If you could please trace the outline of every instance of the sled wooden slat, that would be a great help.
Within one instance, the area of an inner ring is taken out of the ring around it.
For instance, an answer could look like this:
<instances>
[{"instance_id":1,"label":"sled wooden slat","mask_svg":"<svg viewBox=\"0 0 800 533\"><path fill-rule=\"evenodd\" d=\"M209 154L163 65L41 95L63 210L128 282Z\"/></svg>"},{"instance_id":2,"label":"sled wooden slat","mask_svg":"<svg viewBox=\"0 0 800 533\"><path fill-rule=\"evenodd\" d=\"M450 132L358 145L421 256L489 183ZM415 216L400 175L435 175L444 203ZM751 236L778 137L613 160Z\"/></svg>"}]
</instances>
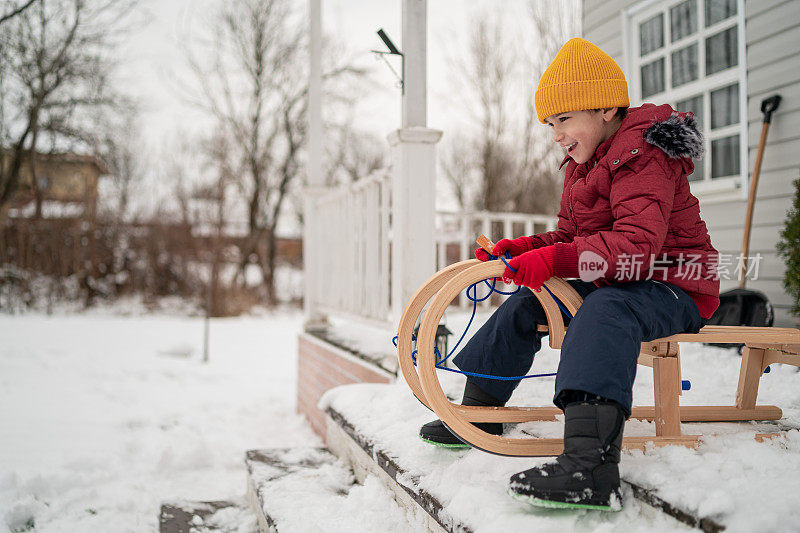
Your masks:
<instances>
[{"instance_id":1,"label":"sled wooden slat","mask_svg":"<svg viewBox=\"0 0 800 533\"><path fill-rule=\"evenodd\" d=\"M791 328L736 326L715 326L709 325L704 327L697 333L682 333L659 339L662 341L693 342L733 343L753 345L762 343L782 345L800 344L800 330Z\"/></svg>"},{"instance_id":2,"label":"sled wooden slat","mask_svg":"<svg viewBox=\"0 0 800 533\"><path fill-rule=\"evenodd\" d=\"M782 410L776 406L770 405L761 405L751 409L741 409L734 406L680 406L680 422L722 422L779 420L782 416ZM643 420L653 420L655 416L655 406L633 406L631 418Z\"/></svg>"},{"instance_id":3,"label":"sled wooden slat","mask_svg":"<svg viewBox=\"0 0 800 533\"><path fill-rule=\"evenodd\" d=\"M751 409L744 409L733 406L679 406L680 422L721 422L778 420L782 418L782 410L776 406L770 405L761 405ZM555 421L557 416L562 415L562 411L555 406L535 407L487 407L465 406L453 404L458 415L470 422L494 422L517 423L536 421ZM655 420L655 406L633 406L631 418L642 420L651 421Z\"/></svg>"},{"instance_id":4,"label":"sled wooden slat","mask_svg":"<svg viewBox=\"0 0 800 533\"><path fill-rule=\"evenodd\" d=\"M681 435L681 422L703 422L777 420L782 417L781 408L770 405L756 405L759 381L766 366L776 363L800 365L800 330L789 328L762 328L719 326L707 326L694 334L683 333L643 343L638 362L654 368L655 406L633 406L631 417L655 422L655 435L646 437L626 437L623 442L625 449L644 448L649 442L658 445L678 444L696 446L701 435ZM562 439L542 438L511 438L485 433L471 422L503 422L512 423L555 420L562 412L554 407L470 407L451 403L445 395L437 378L433 347L438 324L451 301L468 286L476 282L501 276L506 266L500 261L486 261L470 260L454 264L435 274L412 297L400 321L398 333L398 353L401 371L410 388L420 401L433 410L440 419L463 440L482 450L501 455L522 456L543 456L560 454L563 448ZM735 405L723 406L680 406L680 356L678 342L726 342L744 345ZM548 321L548 325L537 325L537 330L548 333L551 347L560 348L566 331L560 309L547 291L533 293L541 303ZM583 301L570 284L560 278L551 278L545 284L574 316ZM411 357L413 328L426 305L427 309L422 317L416 346L418 350L416 368ZM758 434L758 441L781 434Z\"/></svg>"},{"instance_id":5,"label":"sled wooden slat","mask_svg":"<svg viewBox=\"0 0 800 533\"><path fill-rule=\"evenodd\" d=\"M660 339L660 341L673 342L733 343L738 344L746 343L751 346L777 349L795 355L800 355L800 330L789 328L770 328L739 326L705 326L697 333L682 333ZM548 332L548 326L539 325L536 330L544 333ZM648 350L651 343L643 343L643 352ZM776 338L785 341L776 343ZM729 328L722 330L716 328Z\"/></svg>"},{"instance_id":6,"label":"sled wooden slat","mask_svg":"<svg viewBox=\"0 0 800 533\"><path fill-rule=\"evenodd\" d=\"M557 416L562 414L561 410L555 406L535 407L489 407L467 406L452 404L456 413L467 421L474 422L498 422L515 423L535 421L555 421Z\"/></svg>"}]
</instances>

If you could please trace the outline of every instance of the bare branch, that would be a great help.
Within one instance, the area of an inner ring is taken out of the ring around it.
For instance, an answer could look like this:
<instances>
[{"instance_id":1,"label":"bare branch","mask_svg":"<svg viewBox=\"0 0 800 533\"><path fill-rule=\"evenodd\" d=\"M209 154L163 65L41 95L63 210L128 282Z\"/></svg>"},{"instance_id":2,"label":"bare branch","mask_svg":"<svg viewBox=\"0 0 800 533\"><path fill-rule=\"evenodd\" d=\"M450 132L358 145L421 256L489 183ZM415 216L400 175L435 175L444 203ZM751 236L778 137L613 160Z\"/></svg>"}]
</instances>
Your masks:
<instances>
[{"instance_id":1,"label":"bare branch","mask_svg":"<svg viewBox=\"0 0 800 533\"><path fill-rule=\"evenodd\" d=\"M87 118L99 110L116 111L126 106L126 101L115 94L108 81L113 64L107 59L122 26L135 5L135 0L57 0L50 2L34 2L0 27L0 69L3 73L2 107L8 102L19 113L15 116L2 115L2 142L15 146L10 165L0 168L0 213L16 188L24 150L37 151L48 144L53 148L72 148L76 142L84 152L91 152L96 124ZM22 120L29 125L20 132L18 125Z\"/></svg>"},{"instance_id":2,"label":"bare branch","mask_svg":"<svg viewBox=\"0 0 800 533\"><path fill-rule=\"evenodd\" d=\"M27 0L27 2L15 8L11 8L13 9L0 17L0 25L20 14L30 7L36 0Z\"/></svg>"},{"instance_id":3,"label":"bare branch","mask_svg":"<svg viewBox=\"0 0 800 533\"><path fill-rule=\"evenodd\" d=\"M307 140L306 123L308 92L307 31L295 16L293 3L288 0L235 0L221 5L205 29L205 36L184 39L194 44L194 48L187 46L185 53L194 80L182 86L189 100L214 119L218 135L224 136L228 167L236 170L234 182L247 213L248 236L240 248L240 281L244 280L243 271L249 262L256 262L261 268L266 301L274 302L275 231L287 198L303 177L303 156ZM347 99L337 85L348 79L355 79L364 76L363 70L337 58L323 74L325 97L334 94L337 101Z\"/></svg>"}]
</instances>

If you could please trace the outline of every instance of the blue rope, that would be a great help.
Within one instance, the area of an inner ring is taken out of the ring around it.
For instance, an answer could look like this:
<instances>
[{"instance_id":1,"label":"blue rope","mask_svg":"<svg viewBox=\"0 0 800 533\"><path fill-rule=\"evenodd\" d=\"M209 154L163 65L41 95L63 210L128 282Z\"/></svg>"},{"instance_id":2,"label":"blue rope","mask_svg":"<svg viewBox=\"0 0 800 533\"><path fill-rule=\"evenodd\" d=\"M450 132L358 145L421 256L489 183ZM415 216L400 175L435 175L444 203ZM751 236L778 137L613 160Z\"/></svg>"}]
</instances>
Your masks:
<instances>
[{"instance_id":1,"label":"blue rope","mask_svg":"<svg viewBox=\"0 0 800 533\"><path fill-rule=\"evenodd\" d=\"M573 316L566 308L562 303L550 290L547 286L543 285L543 286L551 296L554 300L562 312L572 320Z\"/></svg>"},{"instance_id":2,"label":"blue rope","mask_svg":"<svg viewBox=\"0 0 800 533\"><path fill-rule=\"evenodd\" d=\"M528 378L556 376L556 373L533 374L521 376L498 376L464 371L443 366L450 357L454 354L466 335L475 317L478 302L486 301L494 292L499 294L509 296L517 293L521 287L511 292L502 291L496 288L496 278L489 283L489 279L469 285L466 290L466 296L473 304L472 314L464 331L456 344L445 357L439 360L434 366L438 369L473 377L509 381L514 381ZM555 296L550 289L543 285L565 315L571 318L573 316ZM477 286L480 282L489 287L489 292L481 298L477 298ZM505 257L489 255L493 259L501 259L510 270L517 272L506 261L512 257L507 251ZM438 359L442 356L436 346L433 351ZM411 354L415 367L417 349ZM391 340L396 348L398 336L397 335ZM412 334L412 341L416 342L416 337Z\"/></svg>"}]
</instances>

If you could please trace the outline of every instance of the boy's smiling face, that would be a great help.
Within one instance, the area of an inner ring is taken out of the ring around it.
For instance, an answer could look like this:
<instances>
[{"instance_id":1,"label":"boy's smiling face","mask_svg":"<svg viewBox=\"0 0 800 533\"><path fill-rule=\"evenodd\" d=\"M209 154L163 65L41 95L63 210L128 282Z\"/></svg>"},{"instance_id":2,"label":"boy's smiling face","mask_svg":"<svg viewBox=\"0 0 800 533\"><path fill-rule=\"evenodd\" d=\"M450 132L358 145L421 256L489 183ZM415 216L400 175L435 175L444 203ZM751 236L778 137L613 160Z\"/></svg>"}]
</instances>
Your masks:
<instances>
[{"instance_id":1,"label":"boy's smiling face","mask_svg":"<svg viewBox=\"0 0 800 533\"><path fill-rule=\"evenodd\" d=\"M578 164L585 163L591 159L599 145L613 135L621 125L621 120L616 119L617 107L598 110L585 110L565 112L547 117L545 121L553 130L553 140L567 150L567 154Z\"/></svg>"}]
</instances>

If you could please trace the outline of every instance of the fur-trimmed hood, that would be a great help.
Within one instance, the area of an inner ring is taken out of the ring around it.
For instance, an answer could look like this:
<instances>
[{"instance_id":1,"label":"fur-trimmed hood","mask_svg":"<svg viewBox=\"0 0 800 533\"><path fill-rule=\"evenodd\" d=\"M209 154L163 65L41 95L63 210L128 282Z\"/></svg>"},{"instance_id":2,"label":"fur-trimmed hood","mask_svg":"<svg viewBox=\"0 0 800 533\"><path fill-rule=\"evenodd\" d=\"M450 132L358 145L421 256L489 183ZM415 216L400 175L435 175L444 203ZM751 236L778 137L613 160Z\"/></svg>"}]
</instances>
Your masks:
<instances>
[{"instance_id":1,"label":"fur-trimmed hood","mask_svg":"<svg viewBox=\"0 0 800 533\"><path fill-rule=\"evenodd\" d=\"M643 104L639 107L630 109L619 130L618 136L641 135L647 143L660 149L671 158L699 159L703 154L704 148L703 137L698 128L696 120L692 113L678 112L668 105Z\"/></svg>"},{"instance_id":2,"label":"fur-trimmed hood","mask_svg":"<svg viewBox=\"0 0 800 533\"><path fill-rule=\"evenodd\" d=\"M666 120L654 120L651 125L644 133L644 137L647 142L663 150L669 157L676 158L685 157L695 159L702 157L704 150L703 138L701 133L698 129L695 117L690 113L683 113L673 112Z\"/></svg>"},{"instance_id":3,"label":"fur-trimmed hood","mask_svg":"<svg viewBox=\"0 0 800 533\"><path fill-rule=\"evenodd\" d=\"M595 155L598 159L607 154L612 158L628 159L623 155L625 151L637 148L643 153L658 149L672 159L678 160L688 176L694 169L692 160L701 157L703 153L703 137L692 114L678 112L668 105L644 104L640 107L630 108L618 131L598 148Z\"/></svg>"}]
</instances>

